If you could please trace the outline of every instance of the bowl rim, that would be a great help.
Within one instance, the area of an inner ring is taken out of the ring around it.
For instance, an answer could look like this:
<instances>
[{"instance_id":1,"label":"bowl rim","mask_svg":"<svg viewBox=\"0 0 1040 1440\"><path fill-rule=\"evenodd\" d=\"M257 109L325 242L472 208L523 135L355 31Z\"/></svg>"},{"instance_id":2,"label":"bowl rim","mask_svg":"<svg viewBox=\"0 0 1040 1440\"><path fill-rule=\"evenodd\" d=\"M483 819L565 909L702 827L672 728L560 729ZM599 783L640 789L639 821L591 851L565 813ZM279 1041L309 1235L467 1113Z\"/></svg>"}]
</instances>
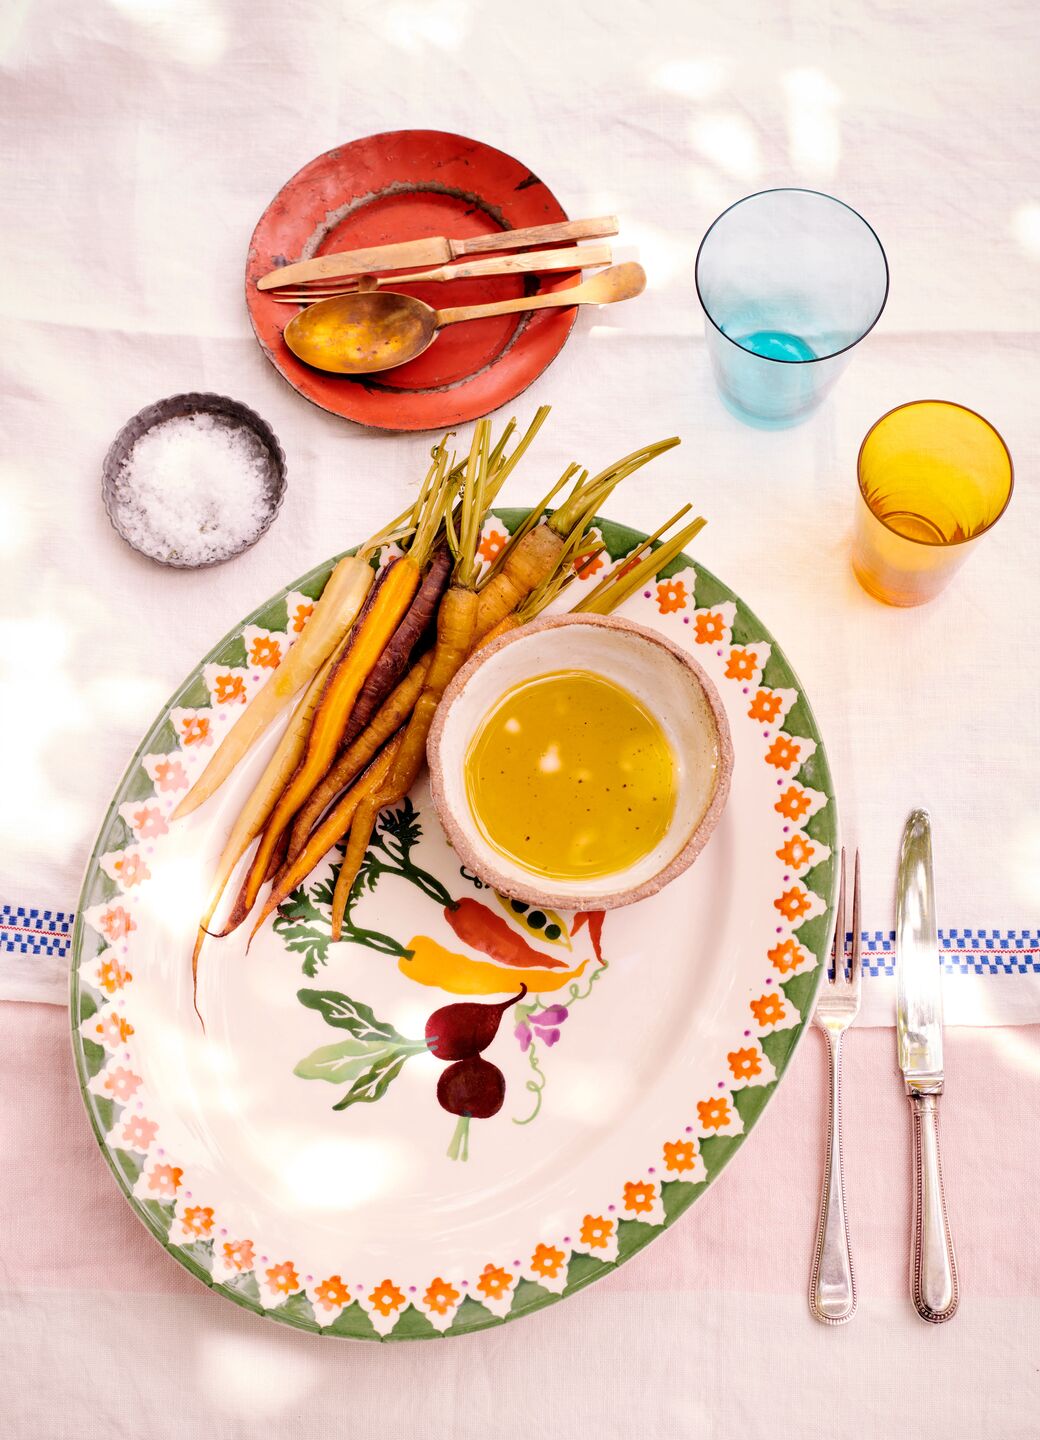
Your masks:
<instances>
[{"instance_id":1,"label":"bowl rim","mask_svg":"<svg viewBox=\"0 0 1040 1440\"><path fill-rule=\"evenodd\" d=\"M197 570L219 565L249 550L265 535L280 511L287 488L287 471L285 454L277 435L265 419L241 401L211 392L183 392L159 399L142 408L124 423L111 441L102 463L101 478L102 501L112 528L130 548L151 562L170 568ZM136 443L150 430L172 419L183 418L201 413L218 415L250 430L269 452L274 471L274 492L267 517L255 537L242 545L206 561L195 563L155 556L142 549L131 540L113 512L114 485L119 471Z\"/></svg>"},{"instance_id":2,"label":"bowl rim","mask_svg":"<svg viewBox=\"0 0 1040 1440\"><path fill-rule=\"evenodd\" d=\"M435 714L426 746L432 795L437 815L461 862L501 894L545 908L574 911L617 909L656 894L693 864L714 832L728 798L734 760L732 737L724 705L714 682L697 660L668 637L621 616L571 613L540 618L519 627L480 647L464 664L449 683ZM488 862L485 856L476 852L445 795L443 749L445 728L450 714L471 679L488 660L515 643L559 628L582 625L632 636L667 653L693 677L705 697L715 725L719 754L715 785L709 806L678 852L657 873L638 883L606 894L588 894L579 886L540 889L537 876L528 885Z\"/></svg>"}]
</instances>

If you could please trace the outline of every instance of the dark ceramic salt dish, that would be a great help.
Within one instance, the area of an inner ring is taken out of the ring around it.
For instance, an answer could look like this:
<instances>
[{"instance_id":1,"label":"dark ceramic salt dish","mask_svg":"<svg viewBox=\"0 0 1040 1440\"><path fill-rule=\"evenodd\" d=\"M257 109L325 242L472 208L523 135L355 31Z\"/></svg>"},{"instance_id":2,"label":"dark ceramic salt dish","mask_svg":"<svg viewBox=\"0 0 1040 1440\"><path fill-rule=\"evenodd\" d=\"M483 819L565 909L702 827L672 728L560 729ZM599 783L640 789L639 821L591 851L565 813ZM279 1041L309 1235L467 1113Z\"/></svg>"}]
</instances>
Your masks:
<instances>
[{"instance_id":1,"label":"dark ceramic salt dish","mask_svg":"<svg viewBox=\"0 0 1040 1440\"><path fill-rule=\"evenodd\" d=\"M111 525L126 543L150 560L176 568L194 569L212 567L248 550L266 533L279 511L286 488L286 466L284 452L273 430L259 415L237 400L214 394L193 392L168 397L145 407L126 423L112 442L102 467L102 497ZM127 533L120 516L117 489L122 472L136 444L146 433L171 420L205 414L226 422L228 428L248 431L259 444L266 458L264 489L265 515L257 532L246 541L197 562L153 554L134 542Z\"/></svg>"}]
</instances>

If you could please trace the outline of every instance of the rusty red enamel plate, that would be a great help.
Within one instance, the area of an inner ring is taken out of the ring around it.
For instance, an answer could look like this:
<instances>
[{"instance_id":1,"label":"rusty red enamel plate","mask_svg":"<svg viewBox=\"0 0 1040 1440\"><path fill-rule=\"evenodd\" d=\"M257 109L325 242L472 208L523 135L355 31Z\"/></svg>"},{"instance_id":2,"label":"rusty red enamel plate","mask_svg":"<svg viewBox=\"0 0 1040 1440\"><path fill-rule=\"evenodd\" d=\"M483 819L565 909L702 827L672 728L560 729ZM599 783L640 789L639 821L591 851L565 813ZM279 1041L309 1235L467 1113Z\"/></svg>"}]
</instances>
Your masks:
<instances>
[{"instance_id":1,"label":"rusty red enamel plate","mask_svg":"<svg viewBox=\"0 0 1040 1440\"><path fill-rule=\"evenodd\" d=\"M575 308L496 317L445 328L427 352L397 369L368 377L336 376L317 371L298 360L283 342L283 328L297 311L256 289L256 280L280 264L326 253L436 235L460 238L567 220L567 214L549 189L524 165L499 150L470 139L440 131L408 130L374 135L328 151L305 166L279 192L260 219L250 242L246 270L246 300L255 334L271 363L300 394L325 410L368 426L398 430L439 429L480 417L511 401L537 378L561 350L574 324ZM400 287L435 307L476 304L554 289L575 283L579 275L570 272L548 276L503 276Z\"/></svg>"}]
</instances>

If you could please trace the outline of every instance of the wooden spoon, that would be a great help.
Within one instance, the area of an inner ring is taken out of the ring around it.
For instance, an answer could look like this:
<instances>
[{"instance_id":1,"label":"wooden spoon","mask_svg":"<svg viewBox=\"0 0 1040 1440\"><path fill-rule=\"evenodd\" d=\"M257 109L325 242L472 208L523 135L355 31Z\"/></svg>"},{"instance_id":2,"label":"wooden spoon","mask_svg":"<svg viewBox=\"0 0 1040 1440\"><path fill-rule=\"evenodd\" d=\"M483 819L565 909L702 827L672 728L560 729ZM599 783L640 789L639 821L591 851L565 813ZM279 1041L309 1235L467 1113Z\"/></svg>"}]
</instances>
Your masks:
<instances>
[{"instance_id":1,"label":"wooden spoon","mask_svg":"<svg viewBox=\"0 0 1040 1440\"><path fill-rule=\"evenodd\" d=\"M406 363L427 349L442 326L503 314L582 304L606 304L634 297L644 290L647 276L640 265L630 262L608 268L582 283L557 292L486 304L436 309L413 297L386 290L348 294L316 303L294 316L284 330L285 342L297 357L317 369L340 374L361 374L377 372Z\"/></svg>"}]
</instances>

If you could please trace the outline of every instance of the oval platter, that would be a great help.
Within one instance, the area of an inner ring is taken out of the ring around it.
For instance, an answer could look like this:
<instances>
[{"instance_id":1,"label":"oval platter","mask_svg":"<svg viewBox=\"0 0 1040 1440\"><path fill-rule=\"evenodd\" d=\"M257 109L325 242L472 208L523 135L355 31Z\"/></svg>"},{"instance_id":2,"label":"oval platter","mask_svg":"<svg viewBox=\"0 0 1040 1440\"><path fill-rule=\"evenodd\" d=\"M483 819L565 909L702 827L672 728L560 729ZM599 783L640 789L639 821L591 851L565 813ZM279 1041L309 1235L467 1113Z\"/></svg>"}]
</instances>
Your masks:
<instances>
[{"instance_id":1,"label":"oval platter","mask_svg":"<svg viewBox=\"0 0 1040 1440\"><path fill-rule=\"evenodd\" d=\"M698 863L654 898L605 915L540 913L500 899L460 866L438 827L425 781L378 826L339 944L330 942L328 918L338 852L332 852L246 951L243 931L203 950L199 995L206 1033L193 1014L189 957L203 894L225 834L275 742L271 735L204 807L171 827L168 816L245 702L301 631L334 562L318 567L262 605L203 659L150 728L116 792L87 869L74 935L71 998L74 1051L84 1101L104 1156L138 1217L177 1261L224 1298L307 1332L388 1341L458 1335L510 1320L570 1295L629 1259L693 1204L747 1139L807 1026L833 923L838 820L824 748L803 691L775 640L732 590L683 555L619 611L692 650L720 689L736 755L729 805ZM423 1044L427 1018L447 1003L503 1003L516 995L486 1053L506 1076L505 1105L493 1118L460 1122L437 1105L438 1060ZM490 561L523 512L499 510L486 522L480 551ZM606 519L597 525L610 558L625 556L642 536ZM601 554L569 589L570 604L607 561Z\"/></svg>"},{"instance_id":2,"label":"oval platter","mask_svg":"<svg viewBox=\"0 0 1040 1440\"><path fill-rule=\"evenodd\" d=\"M259 220L248 248L245 297L254 331L267 358L298 393L327 411L367 426L404 431L444 428L487 414L514 398L537 378L563 348L574 323L576 307L490 318L445 328L430 349L411 362L374 376L351 376L322 373L298 360L284 343L283 330L297 310L256 289L256 281L279 265L323 254L431 236L463 238L567 220L566 213L546 185L518 160L478 141L440 131L406 130L365 137L317 156L286 183ZM478 304L564 288L580 279L579 271L538 276L501 276L396 286L435 307Z\"/></svg>"}]
</instances>

